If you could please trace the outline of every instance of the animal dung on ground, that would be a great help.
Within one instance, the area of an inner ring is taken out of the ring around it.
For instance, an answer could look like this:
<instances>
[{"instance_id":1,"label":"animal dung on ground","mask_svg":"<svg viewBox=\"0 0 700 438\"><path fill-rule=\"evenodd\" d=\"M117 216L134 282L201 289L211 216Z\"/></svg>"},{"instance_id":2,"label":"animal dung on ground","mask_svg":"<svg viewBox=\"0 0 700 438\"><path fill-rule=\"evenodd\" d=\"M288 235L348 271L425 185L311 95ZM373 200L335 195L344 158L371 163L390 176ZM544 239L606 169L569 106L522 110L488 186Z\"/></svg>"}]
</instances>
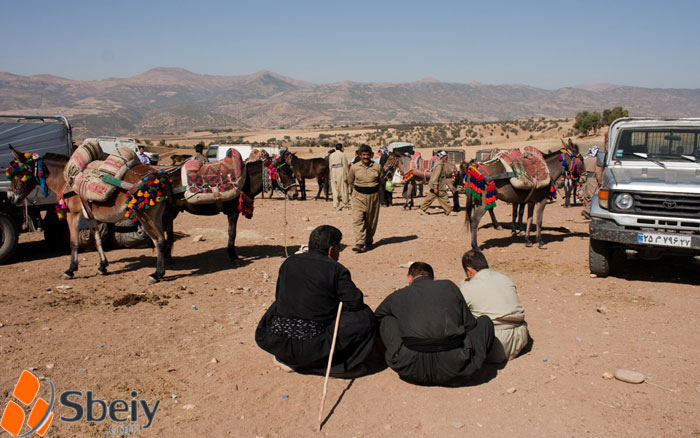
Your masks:
<instances>
[{"instance_id":1,"label":"animal dung on ground","mask_svg":"<svg viewBox=\"0 0 700 438\"><path fill-rule=\"evenodd\" d=\"M596 309L598 313L605 314L609 311L608 310L606 306L602 305L602 306L597 307L597 309Z\"/></svg>"},{"instance_id":2,"label":"animal dung on ground","mask_svg":"<svg viewBox=\"0 0 700 438\"><path fill-rule=\"evenodd\" d=\"M602 374L602 378L608 380L612 380L614 378L613 374L609 373L610 372L606 372Z\"/></svg>"},{"instance_id":3,"label":"animal dung on ground","mask_svg":"<svg viewBox=\"0 0 700 438\"><path fill-rule=\"evenodd\" d=\"M517 388L515 387L511 387L506 390L507 393L512 394L516 392L517 390Z\"/></svg>"},{"instance_id":4,"label":"animal dung on ground","mask_svg":"<svg viewBox=\"0 0 700 438\"><path fill-rule=\"evenodd\" d=\"M623 369L617 369L614 374L615 378L621 381L634 384L639 384L644 382L645 376L641 373Z\"/></svg>"},{"instance_id":5,"label":"animal dung on ground","mask_svg":"<svg viewBox=\"0 0 700 438\"><path fill-rule=\"evenodd\" d=\"M406 268L407 269L414 263L413 261L409 261L409 262L402 264L401 263L398 267L402 268Z\"/></svg>"},{"instance_id":6,"label":"animal dung on ground","mask_svg":"<svg viewBox=\"0 0 700 438\"><path fill-rule=\"evenodd\" d=\"M204 236L204 235L199 234L201 235L198 235L193 238L193 242L197 242L204 241L206 240Z\"/></svg>"}]
</instances>

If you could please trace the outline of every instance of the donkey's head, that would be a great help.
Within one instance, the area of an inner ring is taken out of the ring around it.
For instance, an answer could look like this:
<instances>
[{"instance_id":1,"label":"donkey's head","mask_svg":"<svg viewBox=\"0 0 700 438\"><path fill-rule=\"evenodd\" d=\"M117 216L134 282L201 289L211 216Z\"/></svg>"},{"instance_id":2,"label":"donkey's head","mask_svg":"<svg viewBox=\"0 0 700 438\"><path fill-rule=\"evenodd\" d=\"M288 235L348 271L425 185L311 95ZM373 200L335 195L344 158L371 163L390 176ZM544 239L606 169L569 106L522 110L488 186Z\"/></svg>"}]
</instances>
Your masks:
<instances>
[{"instance_id":1,"label":"donkey's head","mask_svg":"<svg viewBox=\"0 0 700 438\"><path fill-rule=\"evenodd\" d=\"M271 173L278 188L280 188L286 195L289 200L297 199L298 195L298 184L295 178L291 165L286 161L279 162L275 159L274 169L271 169ZM288 153L285 155L292 155Z\"/></svg>"},{"instance_id":2,"label":"donkey's head","mask_svg":"<svg viewBox=\"0 0 700 438\"><path fill-rule=\"evenodd\" d=\"M8 199L13 203L19 203L29 195L39 182L39 177L43 177L46 171L41 159L38 154L22 153L10 145L11 150L15 159L11 161L10 166L6 170L5 174L7 178L11 180L10 187L7 193Z\"/></svg>"}]
</instances>

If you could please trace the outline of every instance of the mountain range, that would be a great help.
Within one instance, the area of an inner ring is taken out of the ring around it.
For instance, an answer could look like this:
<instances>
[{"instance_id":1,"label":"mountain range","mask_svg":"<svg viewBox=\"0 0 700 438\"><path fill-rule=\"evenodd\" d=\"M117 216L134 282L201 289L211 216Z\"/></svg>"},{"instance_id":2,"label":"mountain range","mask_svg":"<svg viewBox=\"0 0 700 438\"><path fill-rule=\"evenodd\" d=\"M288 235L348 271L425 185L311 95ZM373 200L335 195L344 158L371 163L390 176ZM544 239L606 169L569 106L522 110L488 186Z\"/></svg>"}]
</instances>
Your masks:
<instances>
[{"instance_id":1,"label":"mountain range","mask_svg":"<svg viewBox=\"0 0 700 438\"><path fill-rule=\"evenodd\" d=\"M426 123L509 120L533 118L570 118L582 111L599 111L621 105L633 116L687 117L700 115L700 89L658 89L606 84L595 84L549 90L519 84L491 85L474 82L464 83L441 82L431 78L409 83L362 83L347 81L325 84L315 84L264 71L242 76L219 76L198 74L179 68L154 68L142 74L126 78L82 81L47 75L24 76L0 72L0 114L61 114L67 116L73 125L76 137L100 135L151 135L217 128L233 129L310 127L336 125Z\"/></svg>"}]
</instances>

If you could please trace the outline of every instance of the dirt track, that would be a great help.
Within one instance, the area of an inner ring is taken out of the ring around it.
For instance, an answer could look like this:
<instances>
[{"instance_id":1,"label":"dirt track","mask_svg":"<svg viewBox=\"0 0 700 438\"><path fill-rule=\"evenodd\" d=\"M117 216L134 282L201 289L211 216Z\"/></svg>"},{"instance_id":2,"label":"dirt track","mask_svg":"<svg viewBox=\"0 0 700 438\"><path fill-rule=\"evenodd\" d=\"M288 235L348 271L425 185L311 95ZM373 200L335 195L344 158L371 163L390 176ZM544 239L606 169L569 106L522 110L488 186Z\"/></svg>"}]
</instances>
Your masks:
<instances>
[{"instance_id":1,"label":"dirt track","mask_svg":"<svg viewBox=\"0 0 700 438\"><path fill-rule=\"evenodd\" d=\"M291 255L315 226L329 222L344 231L344 243L352 245L350 211L336 212L324 201L286 202L278 199L257 201L253 220L240 219L237 243L243 262L233 267L226 257L226 217L179 216L174 227L180 235L164 282L148 287L145 278L154 270L155 256L151 249L121 249L108 252L110 276L97 276L98 257L95 252L81 254L76 280L63 281L60 274L68 267L68 255L47 250L39 234L23 234L14 264L0 266L4 286L0 295L0 404L3 408L22 369L50 377L59 393L68 389L91 390L102 400L129 399L132 389L151 403L161 400L152 428L141 430L141 436L313 436L315 429L323 378L283 373L272 365L271 357L256 346L252 335L257 322L274 297L276 273L287 252ZM580 208L564 209L559 202L546 207L544 238L550 249L527 248L507 230L480 229L480 239L493 268L510 276L517 284L534 343L531 350L502 369L487 369L473 386L458 388L418 387L403 382L390 370L354 380L330 380L322 435L335 436L505 436L700 436L700 338L691 331L700 324L700 266L688 260L630 261L623 276L598 279L588 277L588 225L579 214ZM437 277L459 282L463 277L459 260L468 243L462 216L436 214L424 217L396 206L381 209L376 249L362 255L343 250L339 261L348 267L374 309L388 293L405 284L405 270L397 265L423 259L435 267ZM104 436L113 422L67 424L55 418L47 437ZM648 383L636 385L601 378L621 367L645 373ZM501 204L495 211L502 221L510 220L509 207ZM56 405L56 416L72 414L67 408ZM193 243L193 237L202 234L206 240Z\"/></svg>"}]
</instances>

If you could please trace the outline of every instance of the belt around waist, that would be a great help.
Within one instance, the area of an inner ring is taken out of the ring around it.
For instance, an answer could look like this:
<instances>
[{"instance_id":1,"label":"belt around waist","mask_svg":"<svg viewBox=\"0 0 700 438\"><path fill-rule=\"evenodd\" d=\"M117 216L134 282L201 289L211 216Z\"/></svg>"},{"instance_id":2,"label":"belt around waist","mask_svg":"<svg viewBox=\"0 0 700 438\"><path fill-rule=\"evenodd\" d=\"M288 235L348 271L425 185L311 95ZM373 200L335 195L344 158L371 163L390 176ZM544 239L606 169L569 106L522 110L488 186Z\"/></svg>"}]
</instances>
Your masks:
<instances>
[{"instance_id":1,"label":"belt around waist","mask_svg":"<svg viewBox=\"0 0 700 438\"><path fill-rule=\"evenodd\" d=\"M437 339L427 339L411 337L403 337L402 339L405 346L411 350L423 353L432 353L452 350L463 346L464 340L464 335L456 336Z\"/></svg>"},{"instance_id":2,"label":"belt around waist","mask_svg":"<svg viewBox=\"0 0 700 438\"><path fill-rule=\"evenodd\" d=\"M589 177L594 175L595 173L595 171L587 171L586 173L587 177L588 175Z\"/></svg>"},{"instance_id":3,"label":"belt around waist","mask_svg":"<svg viewBox=\"0 0 700 438\"><path fill-rule=\"evenodd\" d=\"M332 164L331 167L334 168L341 168L344 166L341 164Z\"/></svg>"},{"instance_id":4,"label":"belt around waist","mask_svg":"<svg viewBox=\"0 0 700 438\"><path fill-rule=\"evenodd\" d=\"M354 184L354 189L358 192L364 194L373 194L378 192L379 186L379 185L374 186L370 187L363 187L355 185Z\"/></svg>"}]
</instances>

